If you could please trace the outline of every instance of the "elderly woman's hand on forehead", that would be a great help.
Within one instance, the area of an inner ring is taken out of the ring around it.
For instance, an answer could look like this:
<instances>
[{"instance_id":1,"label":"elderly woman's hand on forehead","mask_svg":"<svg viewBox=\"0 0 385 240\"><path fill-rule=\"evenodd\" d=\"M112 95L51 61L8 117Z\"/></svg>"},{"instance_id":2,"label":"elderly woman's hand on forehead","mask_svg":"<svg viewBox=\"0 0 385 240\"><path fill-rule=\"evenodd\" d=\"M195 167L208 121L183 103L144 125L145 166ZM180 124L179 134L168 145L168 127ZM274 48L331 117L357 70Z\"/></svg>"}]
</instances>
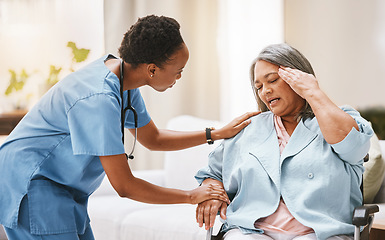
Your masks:
<instances>
[{"instance_id":1,"label":"elderly woman's hand on forehead","mask_svg":"<svg viewBox=\"0 0 385 240\"><path fill-rule=\"evenodd\" d=\"M320 90L319 87L317 79L311 74L306 73L296 69L294 69L287 67L280 66L278 73L281 78L300 96L305 99L306 99L313 94L315 90Z\"/></svg>"}]
</instances>

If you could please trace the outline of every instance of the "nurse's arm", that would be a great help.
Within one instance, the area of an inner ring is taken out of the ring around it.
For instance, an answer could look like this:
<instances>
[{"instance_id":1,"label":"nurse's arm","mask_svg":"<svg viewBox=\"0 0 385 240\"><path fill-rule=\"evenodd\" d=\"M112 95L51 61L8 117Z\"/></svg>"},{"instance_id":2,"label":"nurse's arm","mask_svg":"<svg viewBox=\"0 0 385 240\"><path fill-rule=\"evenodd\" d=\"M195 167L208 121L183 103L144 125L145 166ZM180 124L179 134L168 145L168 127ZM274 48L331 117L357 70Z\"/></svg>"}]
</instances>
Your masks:
<instances>
[{"instance_id":1,"label":"nurse's arm","mask_svg":"<svg viewBox=\"0 0 385 240\"><path fill-rule=\"evenodd\" d=\"M211 199L216 199L230 203L227 195L221 186L214 184L204 185L192 190L185 190L166 188L155 185L133 176L124 153L120 155L104 156L99 157L107 176L111 184L119 196L142 202L156 204L174 204L183 203L196 204Z\"/></svg>"},{"instance_id":2,"label":"nurse's arm","mask_svg":"<svg viewBox=\"0 0 385 240\"><path fill-rule=\"evenodd\" d=\"M142 145L151 150L158 151L164 151L179 150L187 148L196 146L207 142L205 129L198 131L175 131L163 129L158 129L154 122L151 120L148 124L142 127L137 129L138 140ZM252 121L249 118L256 115L261 112L248 112L236 118L224 127L217 129L211 131L212 140L218 140L232 137L238 133ZM131 134L135 134L134 129L130 129Z\"/></svg>"}]
</instances>

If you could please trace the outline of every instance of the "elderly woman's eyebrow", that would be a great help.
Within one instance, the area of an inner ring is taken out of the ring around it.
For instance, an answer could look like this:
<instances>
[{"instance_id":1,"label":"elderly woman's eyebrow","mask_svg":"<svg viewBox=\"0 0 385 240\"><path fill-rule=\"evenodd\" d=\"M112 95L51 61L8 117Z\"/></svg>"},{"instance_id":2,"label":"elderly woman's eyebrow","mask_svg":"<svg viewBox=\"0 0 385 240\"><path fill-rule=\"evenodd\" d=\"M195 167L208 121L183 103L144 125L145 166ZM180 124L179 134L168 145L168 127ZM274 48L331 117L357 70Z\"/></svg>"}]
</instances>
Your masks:
<instances>
[{"instance_id":1,"label":"elderly woman's eyebrow","mask_svg":"<svg viewBox=\"0 0 385 240\"><path fill-rule=\"evenodd\" d=\"M262 77L264 78L268 78L270 75L277 74L278 74L278 72L270 72L266 74ZM257 79L255 79L254 83L258 83L261 82Z\"/></svg>"},{"instance_id":2,"label":"elderly woman's eyebrow","mask_svg":"<svg viewBox=\"0 0 385 240\"><path fill-rule=\"evenodd\" d=\"M265 73L264 78L270 77L269 76L274 74L278 74L278 72L271 72L266 74Z\"/></svg>"}]
</instances>

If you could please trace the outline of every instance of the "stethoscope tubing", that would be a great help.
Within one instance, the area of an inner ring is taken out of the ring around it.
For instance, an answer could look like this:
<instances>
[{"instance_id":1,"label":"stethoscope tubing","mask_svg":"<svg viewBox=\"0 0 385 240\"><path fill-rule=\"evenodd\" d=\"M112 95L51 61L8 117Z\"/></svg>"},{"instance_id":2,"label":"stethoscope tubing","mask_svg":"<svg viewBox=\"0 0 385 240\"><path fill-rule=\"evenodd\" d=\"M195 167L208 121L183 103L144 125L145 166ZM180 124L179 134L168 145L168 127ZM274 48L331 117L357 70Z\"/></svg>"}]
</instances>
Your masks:
<instances>
[{"instance_id":1,"label":"stethoscope tubing","mask_svg":"<svg viewBox=\"0 0 385 240\"><path fill-rule=\"evenodd\" d=\"M122 101L121 108L121 123L122 141L124 145L124 128L125 118L127 110L131 110L133 112L134 118L134 124L135 128L134 141L133 146L131 152L127 155L126 153L126 157L133 160L134 156L133 154L134 152L137 140L138 117L137 113L134 107L132 106L131 101L130 90L126 91L128 92L127 101L127 105L124 109L123 98L123 72L124 62L121 58L120 73L120 79L119 77L120 85L120 89L121 103Z\"/></svg>"}]
</instances>

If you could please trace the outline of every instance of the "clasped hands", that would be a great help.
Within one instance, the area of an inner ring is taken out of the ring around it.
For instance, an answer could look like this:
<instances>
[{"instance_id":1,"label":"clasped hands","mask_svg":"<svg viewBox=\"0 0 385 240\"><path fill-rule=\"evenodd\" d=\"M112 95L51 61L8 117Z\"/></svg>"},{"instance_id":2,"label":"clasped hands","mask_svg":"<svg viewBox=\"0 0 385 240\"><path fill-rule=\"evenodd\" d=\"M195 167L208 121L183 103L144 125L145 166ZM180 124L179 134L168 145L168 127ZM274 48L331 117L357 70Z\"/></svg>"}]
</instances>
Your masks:
<instances>
[{"instance_id":1,"label":"clasped hands","mask_svg":"<svg viewBox=\"0 0 385 240\"><path fill-rule=\"evenodd\" d=\"M205 225L205 229L207 230L212 227L214 226L215 219L218 212L219 210L220 216L222 219L226 219L226 213L227 207L229 203L228 201L223 201L214 199L210 199L203 202L199 203L196 209L196 220L199 225L199 227L202 227L204 223ZM212 179L207 179L203 181L202 185L209 184L215 184L221 186L223 189L223 185L220 181Z\"/></svg>"},{"instance_id":2,"label":"clasped hands","mask_svg":"<svg viewBox=\"0 0 385 240\"><path fill-rule=\"evenodd\" d=\"M196 218L197 222L200 228L201 227L205 224L205 229L207 230L212 227L214 226L215 221L218 210L222 219L226 219L226 215L227 203L220 200L208 200L198 204L198 205L196 209Z\"/></svg>"}]
</instances>

